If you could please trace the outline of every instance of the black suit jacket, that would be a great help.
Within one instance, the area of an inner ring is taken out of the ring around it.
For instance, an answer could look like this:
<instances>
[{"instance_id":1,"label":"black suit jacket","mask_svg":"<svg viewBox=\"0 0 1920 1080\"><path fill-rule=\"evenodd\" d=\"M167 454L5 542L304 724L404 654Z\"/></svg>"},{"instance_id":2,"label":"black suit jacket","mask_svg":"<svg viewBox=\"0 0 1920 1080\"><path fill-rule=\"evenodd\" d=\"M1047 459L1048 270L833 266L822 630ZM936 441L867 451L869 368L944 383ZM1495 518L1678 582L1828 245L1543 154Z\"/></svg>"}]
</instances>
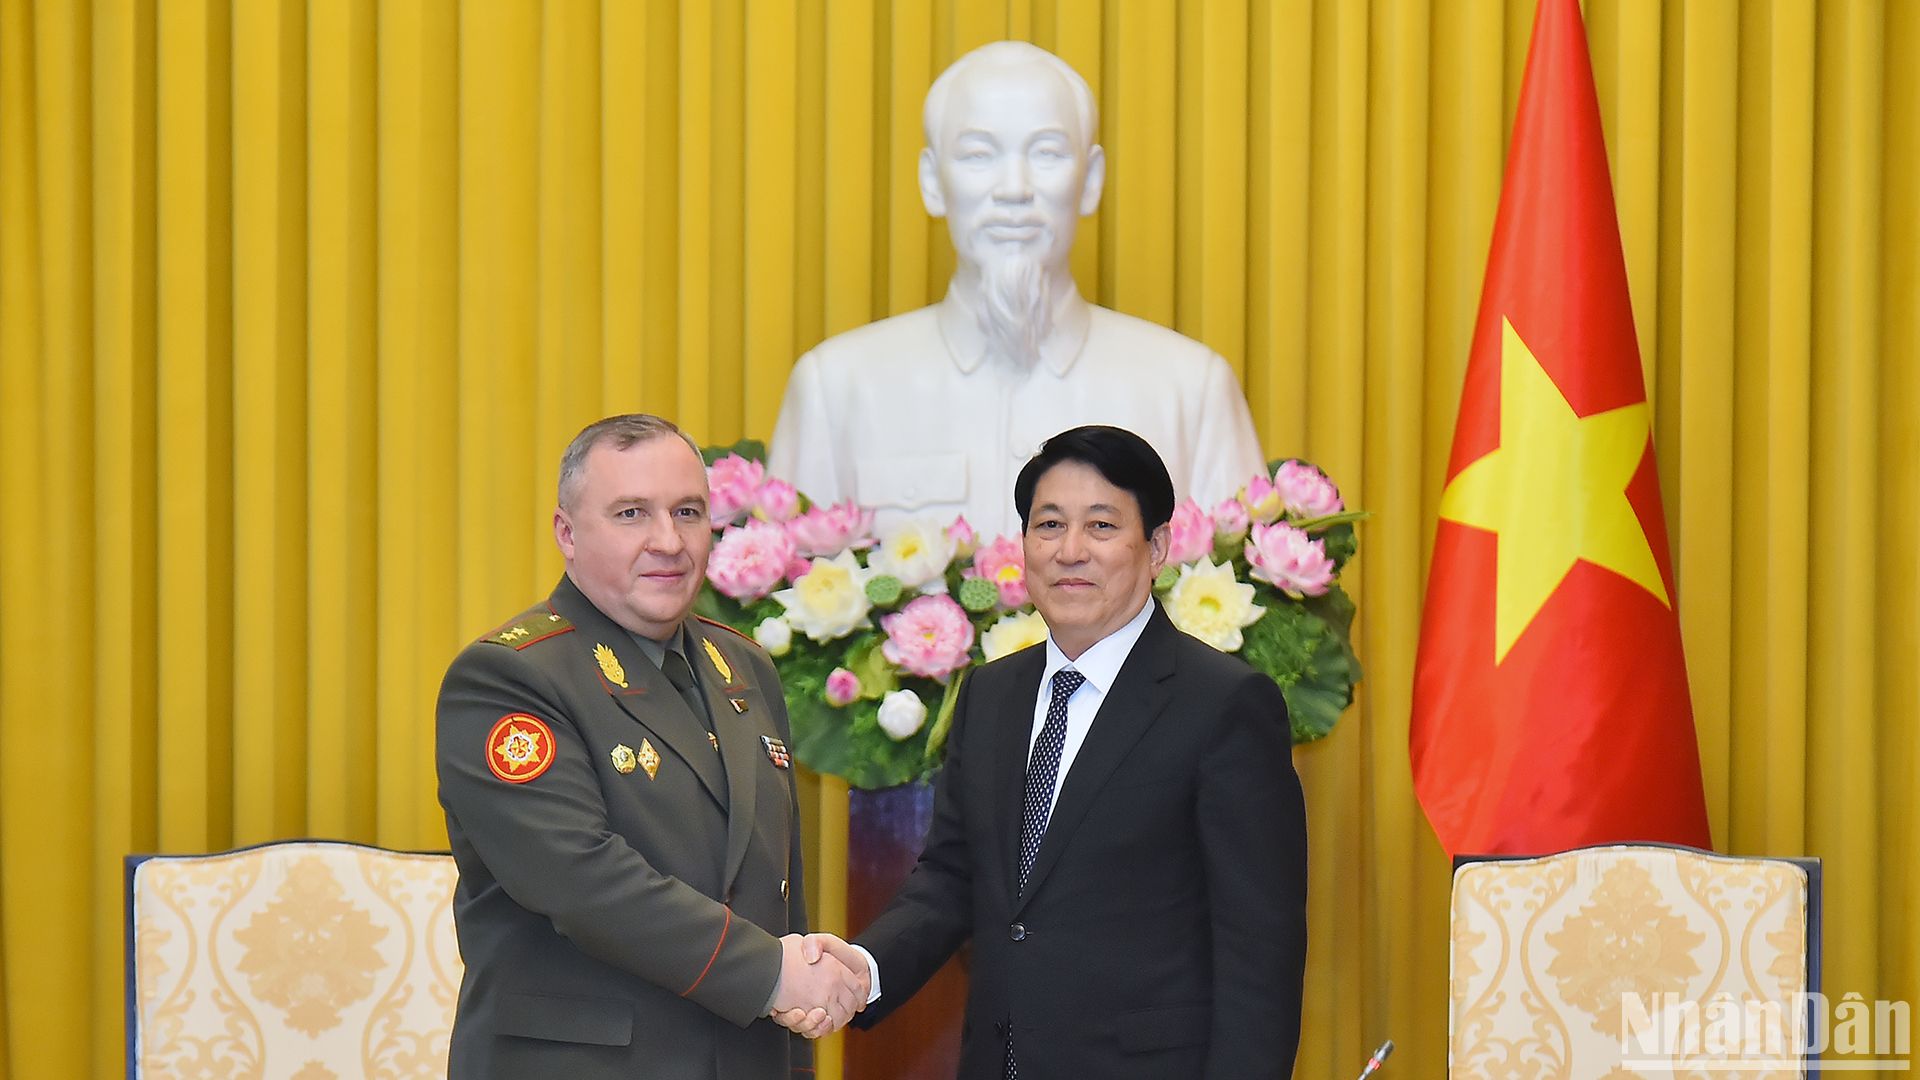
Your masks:
<instances>
[{"instance_id":1,"label":"black suit jacket","mask_svg":"<svg viewBox=\"0 0 1920 1080\"><path fill-rule=\"evenodd\" d=\"M563 577L550 599L464 650L448 671L438 703L438 787L459 877L452 903L465 968L449 1053L449 1076L462 1080L542 1077L754 1080L812 1073L811 1047L762 1015L781 968L777 935L806 930L793 773L762 738L789 740L784 701L772 664L756 644L724 628L687 619L694 646L690 659L714 721L717 741L639 646ZM511 716L524 734L514 748L497 746L497 725Z\"/></svg>"},{"instance_id":2,"label":"black suit jacket","mask_svg":"<svg viewBox=\"0 0 1920 1080\"><path fill-rule=\"evenodd\" d=\"M974 943L959 1076L977 1080L1001 1077L1007 1033L1013 1034L1022 1080L1288 1077L1297 1047L1306 943L1305 819L1283 696L1270 678L1180 632L1156 609L1106 697L1064 782L1023 896L1015 892L1028 743L1046 649L1036 646L978 669L960 694L925 851L899 896L856 941L875 955L884 994L855 1022L873 1024L917 990L964 940Z\"/></svg>"}]
</instances>

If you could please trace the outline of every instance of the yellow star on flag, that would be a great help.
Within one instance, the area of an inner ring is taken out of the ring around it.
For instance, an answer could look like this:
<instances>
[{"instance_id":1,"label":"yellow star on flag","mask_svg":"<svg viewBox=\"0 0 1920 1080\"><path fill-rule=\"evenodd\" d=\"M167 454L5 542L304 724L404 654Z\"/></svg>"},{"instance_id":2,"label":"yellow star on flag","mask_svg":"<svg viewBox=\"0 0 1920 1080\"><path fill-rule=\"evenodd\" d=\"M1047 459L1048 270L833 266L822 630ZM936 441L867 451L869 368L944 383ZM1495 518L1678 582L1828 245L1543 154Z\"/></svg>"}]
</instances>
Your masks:
<instances>
[{"instance_id":1,"label":"yellow star on flag","mask_svg":"<svg viewBox=\"0 0 1920 1080\"><path fill-rule=\"evenodd\" d=\"M1578 415L1509 322L1503 318L1500 395L1500 446L1462 469L1445 488L1439 510L1440 518L1498 534L1494 661L1499 664L1579 558L1615 572L1671 606L1656 560L1626 490L1643 457L1651 425L1645 401L1582 417Z\"/></svg>"}]
</instances>

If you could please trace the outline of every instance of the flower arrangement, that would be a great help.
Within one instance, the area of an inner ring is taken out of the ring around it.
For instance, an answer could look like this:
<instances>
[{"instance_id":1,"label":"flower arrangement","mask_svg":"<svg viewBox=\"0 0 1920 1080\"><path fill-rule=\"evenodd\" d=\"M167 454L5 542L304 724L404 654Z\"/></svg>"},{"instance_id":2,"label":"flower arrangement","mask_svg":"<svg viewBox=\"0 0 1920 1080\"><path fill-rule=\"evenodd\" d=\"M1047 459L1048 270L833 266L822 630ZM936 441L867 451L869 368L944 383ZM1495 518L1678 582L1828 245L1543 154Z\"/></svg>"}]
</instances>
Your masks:
<instances>
[{"instance_id":1,"label":"flower arrangement","mask_svg":"<svg viewBox=\"0 0 1920 1080\"><path fill-rule=\"evenodd\" d=\"M805 765L863 788L887 787L923 777L939 764L959 689L972 667L1044 641L1047 627L1027 596L1022 546L1017 536L980 539L966 522L910 521L875 535L872 512L847 502L822 507L763 470L761 445L752 441L707 451L716 541L697 611L752 636L773 656L783 682L796 754ZM1169 559L1153 590L1175 626L1273 677L1286 696L1296 745L1325 737L1348 706L1362 673L1349 639L1354 607L1337 578L1358 547L1353 525L1364 513L1347 510L1332 480L1308 462L1285 459L1210 510L1189 499L1177 506L1170 524Z\"/></svg>"}]
</instances>

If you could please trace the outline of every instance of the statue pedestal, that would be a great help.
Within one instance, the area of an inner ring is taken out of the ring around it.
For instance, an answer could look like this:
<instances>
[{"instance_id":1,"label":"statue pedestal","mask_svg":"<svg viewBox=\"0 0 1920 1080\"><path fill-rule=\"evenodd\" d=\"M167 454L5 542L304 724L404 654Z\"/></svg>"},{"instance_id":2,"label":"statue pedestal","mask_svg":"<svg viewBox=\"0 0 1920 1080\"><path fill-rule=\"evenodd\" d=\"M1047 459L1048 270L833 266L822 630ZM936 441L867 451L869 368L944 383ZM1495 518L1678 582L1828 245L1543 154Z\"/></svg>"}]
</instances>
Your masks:
<instances>
[{"instance_id":1,"label":"statue pedestal","mask_svg":"<svg viewBox=\"0 0 1920 1080\"><path fill-rule=\"evenodd\" d=\"M912 999L872 1030L848 1029L845 1040L845 1080L950 1080L957 1073L961 1025L967 990L964 950L942 968ZM910 784L876 791L849 790L847 923L856 934L878 916L913 870L931 821L933 794L932 784Z\"/></svg>"}]
</instances>

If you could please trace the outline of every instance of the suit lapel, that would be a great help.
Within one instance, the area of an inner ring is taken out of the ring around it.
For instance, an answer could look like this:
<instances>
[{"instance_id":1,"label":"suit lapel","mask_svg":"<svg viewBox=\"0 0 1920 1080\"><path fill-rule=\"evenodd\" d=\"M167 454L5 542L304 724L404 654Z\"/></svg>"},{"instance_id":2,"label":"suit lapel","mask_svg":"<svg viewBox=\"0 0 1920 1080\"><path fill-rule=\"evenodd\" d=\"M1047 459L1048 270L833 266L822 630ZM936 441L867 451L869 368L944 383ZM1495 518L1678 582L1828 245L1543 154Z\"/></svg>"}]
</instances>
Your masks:
<instances>
[{"instance_id":1,"label":"suit lapel","mask_svg":"<svg viewBox=\"0 0 1920 1080\"><path fill-rule=\"evenodd\" d=\"M1162 609L1157 607L1106 695L1066 776L1036 857L1023 898L1015 900L1015 914L1036 894L1109 777L1166 708L1172 697L1173 654L1171 635L1176 632ZM1019 827L1017 817L1014 824L1016 859Z\"/></svg>"},{"instance_id":2,"label":"suit lapel","mask_svg":"<svg viewBox=\"0 0 1920 1080\"><path fill-rule=\"evenodd\" d=\"M658 667L642 651L629 634L602 613L565 577L550 598L557 612L572 621L579 632L570 646L581 653L575 661L624 711L683 761L723 810L727 805L725 779L705 729ZM697 656L694 660L696 673L702 665Z\"/></svg>"},{"instance_id":3,"label":"suit lapel","mask_svg":"<svg viewBox=\"0 0 1920 1080\"><path fill-rule=\"evenodd\" d=\"M743 681L745 658L723 656L716 663L710 650L719 651L718 644L707 638L699 621L689 616L683 626L694 653L689 659L705 695L726 776L728 824L722 895L728 894L744 862L756 816L757 768L767 756L756 735L754 724L743 721L732 706L732 698L744 698L746 688ZM723 663L728 671L719 670Z\"/></svg>"},{"instance_id":4,"label":"suit lapel","mask_svg":"<svg viewBox=\"0 0 1920 1080\"><path fill-rule=\"evenodd\" d=\"M1024 809L1025 780L1033 714L1046 657L1046 648L1038 646L1024 650L1004 662L1013 667L998 698L979 702L984 716L993 719L992 773L995 779L992 804L996 819L996 835L1000 838L1005 887L1010 904L1017 899L1021 827Z\"/></svg>"}]
</instances>

